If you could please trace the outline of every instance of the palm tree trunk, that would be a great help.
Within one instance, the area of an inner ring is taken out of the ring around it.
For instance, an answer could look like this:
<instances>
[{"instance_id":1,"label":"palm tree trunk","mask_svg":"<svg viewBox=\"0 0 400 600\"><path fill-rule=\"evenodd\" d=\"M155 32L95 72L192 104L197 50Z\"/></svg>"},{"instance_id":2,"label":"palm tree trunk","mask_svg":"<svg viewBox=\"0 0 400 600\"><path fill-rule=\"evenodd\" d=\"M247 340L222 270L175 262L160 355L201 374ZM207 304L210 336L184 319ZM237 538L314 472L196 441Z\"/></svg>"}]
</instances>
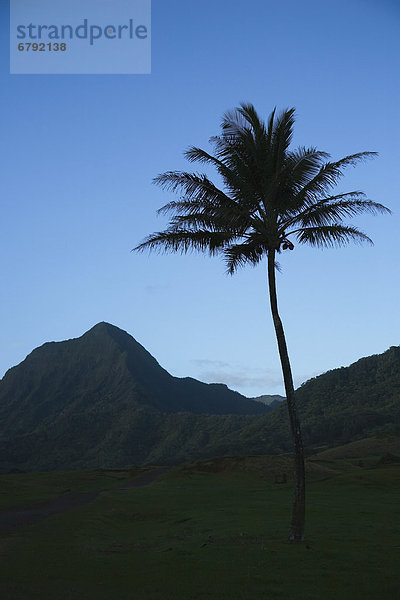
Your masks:
<instances>
[{"instance_id":1,"label":"palm tree trunk","mask_svg":"<svg viewBox=\"0 0 400 600\"><path fill-rule=\"evenodd\" d=\"M305 476L304 453L300 424L297 415L292 374L283 327L278 310L275 275L275 250L268 251L268 277L270 304L277 340L285 387L291 432L294 448L294 497L291 526L289 537L289 541L294 542L304 541L305 508Z\"/></svg>"}]
</instances>

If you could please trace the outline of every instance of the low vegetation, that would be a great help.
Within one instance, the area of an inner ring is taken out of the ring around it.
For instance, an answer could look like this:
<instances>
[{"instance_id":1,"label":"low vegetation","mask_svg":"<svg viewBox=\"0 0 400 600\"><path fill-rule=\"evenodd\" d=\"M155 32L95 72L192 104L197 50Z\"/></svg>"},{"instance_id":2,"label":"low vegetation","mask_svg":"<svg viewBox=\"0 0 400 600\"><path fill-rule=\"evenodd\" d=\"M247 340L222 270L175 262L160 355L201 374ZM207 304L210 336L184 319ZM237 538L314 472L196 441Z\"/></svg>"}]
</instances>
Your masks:
<instances>
[{"instance_id":1,"label":"low vegetation","mask_svg":"<svg viewBox=\"0 0 400 600\"><path fill-rule=\"evenodd\" d=\"M105 600L110 598L144 600L196 600L206 598L218 600L257 600L264 598L287 600L295 595L300 600L363 600L367 598L394 599L397 595L399 584L400 528L398 520L400 493L400 441L395 438L373 438L314 455L307 460L308 495L306 544L296 546L283 542L287 533L287 515L292 499L290 456L225 457L192 462L173 469L150 485L133 489L119 489L142 471L121 470L1 475L1 483L7 508L50 499L62 493L81 491L104 490L93 502L53 516L0 538L1 567L0 594L2 598L17 600ZM381 460L390 454L391 460Z\"/></svg>"}]
</instances>

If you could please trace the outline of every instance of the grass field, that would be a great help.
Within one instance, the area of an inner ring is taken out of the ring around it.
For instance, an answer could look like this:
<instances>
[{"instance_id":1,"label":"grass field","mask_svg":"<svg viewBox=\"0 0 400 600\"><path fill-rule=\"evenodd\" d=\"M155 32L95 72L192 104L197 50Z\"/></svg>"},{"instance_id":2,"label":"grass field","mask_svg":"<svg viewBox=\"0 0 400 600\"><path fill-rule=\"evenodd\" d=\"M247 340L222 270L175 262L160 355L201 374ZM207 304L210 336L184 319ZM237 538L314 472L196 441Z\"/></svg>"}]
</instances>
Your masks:
<instances>
[{"instance_id":1,"label":"grass field","mask_svg":"<svg viewBox=\"0 0 400 600\"><path fill-rule=\"evenodd\" d=\"M5 600L192 600L203 599L256 600L260 599L337 600L392 600L398 597L400 586L400 469L399 464L376 466L379 456L364 457L363 466L359 466L359 458L342 455L334 458L321 455L310 460L308 470L307 541L299 546L286 543L291 507L291 483L275 483L275 476L291 470L288 457L261 457L204 461L174 469L150 485L130 490L116 490L136 472L120 471L4 475L0 477L3 494L3 509L49 499L66 491L104 490L94 502L59 514L0 538L1 573L0 597Z\"/></svg>"}]
</instances>

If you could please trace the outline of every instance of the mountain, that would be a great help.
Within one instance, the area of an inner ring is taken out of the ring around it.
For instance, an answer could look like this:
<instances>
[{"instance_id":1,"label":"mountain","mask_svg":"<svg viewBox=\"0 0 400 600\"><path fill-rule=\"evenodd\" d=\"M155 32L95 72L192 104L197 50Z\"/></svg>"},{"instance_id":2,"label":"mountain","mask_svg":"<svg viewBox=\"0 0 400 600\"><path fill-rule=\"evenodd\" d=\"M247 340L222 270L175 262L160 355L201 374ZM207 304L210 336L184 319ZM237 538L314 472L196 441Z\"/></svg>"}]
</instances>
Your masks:
<instances>
[{"instance_id":1,"label":"mountain","mask_svg":"<svg viewBox=\"0 0 400 600\"><path fill-rule=\"evenodd\" d=\"M285 399L286 398L280 395L263 395L256 397L252 398L252 400L263 403L264 404L272 408L276 408L276 407L280 406Z\"/></svg>"},{"instance_id":2,"label":"mountain","mask_svg":"<svg viewBox=\"0 0 400 600\"><path fill-rule=\"evenodd\" d=\"M36 349L19 365L9 370L0 382L0 444L6 440L7 465L14 462L14 456L10 449L16 443L17 463L32 464L30 445L39 444L41 450L35 459L37 468L56 468L74 464L79 457L85 456L106 439L123 438L125 431L131 440L133 430L140 439L147 429L141 421L173 413L189 413L209 415L265 414L272 409L245 397L222 384L206 384L191 378L177 378L172 376L131 336L117 327L104 322L98 324L79 338L61 342L50 342ZM112 450L111 455L119 462L127 452L120 447L118 451ZM147 440L139 443L148 450L154 432L146 432ZM60 447L62 439L64 447Z\"/></svg>"},{"instance_id":3,"label":"mountain","mask_svg":"<svg viewBox=\"0 0 400 600\"><path fill-rule=\"evenodd\" d=\"M392 346L384 353L362 358L348 367L343 367L329 371L304 383L296 392L296 396L302 420L305 439L317 443L334 444L345 443L370 434L399 432L400 420L400 346Z\"/></svg>"},{"instance_id":4,"label":"mountain","mask_svg":"<svg viewBox=\"0 0 400 600\"><path fill-rule=\"evenodd\" d=\"M117 327L104 322L98 324L79 338L61 342L50 342L36 349L19 365L9 370L0 383L0 432L15 435L25 433L52 421L61 414L105 408L118 405L122 408L148 406L164 412L187 412L211 414L265 414L268 409L221 384L206 384L191 378L177 378L172 376L131 336Z\"/></svg>"},{"instance_id":5,"label":"mountain","mask_svg":"<svg viewBox=\"0 0 400 600\"><path fill-rule=\"evenodd\" d=\"M309 453L320 446L333 446L348 443L373 435L400 435L400 347L394 345L384 353L363 358L347 367L341 367L327 372L311 379L300 386L295 393L305 446ZM265 441L261 441L261 429L256 426L245 426L240 433L242 441L251 445L254 452L284 452L291 449L286 406L282 405L265 417L261 417L258 423L263 422L262 433Z\"/></svg>"},{"instance_id":6,"label":"mountain","mask_svg":"<svg viewBox=\"0 0 400 600\"><path fill-rule=\"evenodd\" d=\"M15 468L25 470L77 469L99 467L115 467L133 464L174 464L188 460L222 455L283 453L292 451L285 403L273 410L259 401L252 401L220 384L205 384L189 378L179 379L168 374L145 349L126 333L111 325L102 322L78 339L46 344L35 350L19 365L8 371L0 383L0 472ZM400 434L400 347L392 347L384 353L364 358L349 366L327 372L306 382L296 392L305 445L309 452L319 447L335 446L373 435Z\"/></svg>"}]
</instances>

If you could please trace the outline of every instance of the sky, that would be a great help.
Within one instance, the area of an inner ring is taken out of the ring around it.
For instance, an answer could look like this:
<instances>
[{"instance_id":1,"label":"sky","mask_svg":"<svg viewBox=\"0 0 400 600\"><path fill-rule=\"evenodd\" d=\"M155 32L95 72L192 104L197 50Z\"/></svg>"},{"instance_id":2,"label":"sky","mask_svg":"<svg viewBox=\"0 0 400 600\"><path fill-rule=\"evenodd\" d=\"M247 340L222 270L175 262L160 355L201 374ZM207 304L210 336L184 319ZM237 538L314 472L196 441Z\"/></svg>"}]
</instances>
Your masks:
<instances>
[{"instance_id":1,"label":"sky","mask_svg":"<svg viewBox=\"0 0 400 600\"><path fill-rule=\"evenodd\" d=\"M362 216L351 221L374 239L374 246L348 246L341 249L321 250L300 246L280 256L282 272L277 275L278 297L296 386L314 376L400 344L399 227L399 120L400 6L396 0L291 0L281 3L264 0L205 0L198 2L152 0L152 72L148 75L9 75L9 16L8 1L0 0L0 198L1 204L0 377L42 343L78 337L102 320L128 331L175 377L191 376L206 382L221 382L248 396L285 393L268 301L266 263L244 269L230 278L221 259L198 255L132 254L131 249L150 233L164 229L168 218L155 215L158 208L176 197L152 184L155 175L170 170L202 170L186 162L182 154L191 144L210 150L209 137L218 134L222 115L242 102L252 102L265 120L274 107L297 109L293 146L316 146L336 159L359 151L377 151L380 157L349 169L336 191L364 190L368 197L391 208L392 216Z\"/></svg>"}]
</instances>

